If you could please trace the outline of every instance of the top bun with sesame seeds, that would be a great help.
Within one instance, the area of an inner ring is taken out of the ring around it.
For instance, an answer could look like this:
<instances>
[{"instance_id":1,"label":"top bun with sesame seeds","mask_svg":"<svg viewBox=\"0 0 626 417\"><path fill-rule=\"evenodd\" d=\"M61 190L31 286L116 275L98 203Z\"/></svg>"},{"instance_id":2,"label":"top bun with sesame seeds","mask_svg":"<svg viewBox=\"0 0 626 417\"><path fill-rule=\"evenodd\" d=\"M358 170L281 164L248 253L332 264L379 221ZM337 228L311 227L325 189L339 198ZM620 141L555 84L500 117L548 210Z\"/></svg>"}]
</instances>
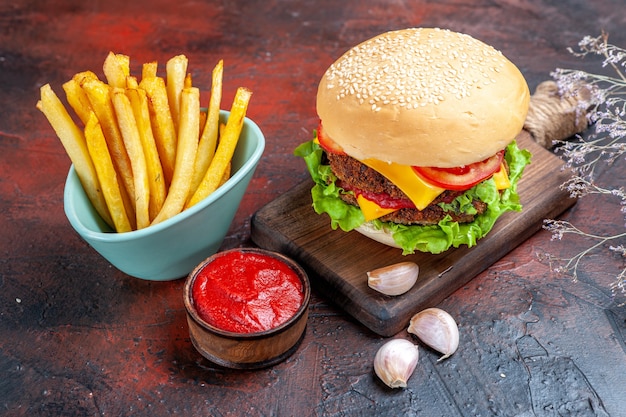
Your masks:
<instances>
[{"instance_id":1,"label":"top bun with sesame seeds","mask_svg":"<svg viewBox=\"0 0 626 417\"><path fill-rule=\"evenodd\" d=\"M442 29L424 28L413 28L384 33L360 44L349 50L328 68L320 82L317 95L317 109L325 134L348 155L359 160L373 159L405 165L450 168L471 164L488 158L506 147L521 130L528 110L530 94L526 81L518 68L494 48L468 35Z\"/></svg>"}]
</instances>

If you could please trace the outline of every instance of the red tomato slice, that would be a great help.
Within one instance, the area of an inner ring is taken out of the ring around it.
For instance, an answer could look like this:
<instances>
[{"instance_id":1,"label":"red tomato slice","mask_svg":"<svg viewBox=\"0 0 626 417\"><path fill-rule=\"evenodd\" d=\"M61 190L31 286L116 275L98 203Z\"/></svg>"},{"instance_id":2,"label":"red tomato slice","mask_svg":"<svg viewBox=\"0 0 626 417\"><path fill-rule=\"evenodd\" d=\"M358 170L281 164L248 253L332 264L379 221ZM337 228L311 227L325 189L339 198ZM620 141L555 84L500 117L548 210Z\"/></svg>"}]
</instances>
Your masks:
<instances>
[{"instance_id":1,"label":"red tomato slice","mask_svg":"<svg viewBox=\"0 0 626 417\"><path fill-rule=\"evenodd\" d=\"M500 169L504 154L504 149L491 157L479 162L459 167L449 168L425 167L412 166L413 170L421 177L425 180L434 185L451 190L467 190L482 181L490 177Z\"/></svg>"},{"instance_id":2,"label":"red tomato slice","mask_svg":"<svg viewBox=\"0 0 626 417\"><path fill-rule=\"evenodd\" d=\"M340 145L335 142L329 137L325 134L322 127L322 123L320 121L317 132L317 136L320 146L326 151L332 153L341 155L345 155L345 153Z\"/></svg>"}]
</instances>

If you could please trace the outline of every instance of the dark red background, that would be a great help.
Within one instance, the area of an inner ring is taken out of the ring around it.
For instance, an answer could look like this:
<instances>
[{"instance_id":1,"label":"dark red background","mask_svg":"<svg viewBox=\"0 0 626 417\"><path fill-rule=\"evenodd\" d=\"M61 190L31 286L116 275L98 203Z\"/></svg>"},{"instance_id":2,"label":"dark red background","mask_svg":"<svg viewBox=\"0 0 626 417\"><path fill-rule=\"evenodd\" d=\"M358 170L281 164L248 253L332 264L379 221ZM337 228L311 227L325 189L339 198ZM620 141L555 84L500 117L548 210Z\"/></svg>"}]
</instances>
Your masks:
<instances>
[{"instance_id":1,"label":"dark red background","mask_svg":"<svg viewBox=\"0 0 626 417\"><path fill-rule=\"evenodd\" d=\"M317 84L326 67L351 46L383 31L415 26L437 26L465 32L495 46L519 66L532 89L558 66L601 71L598 60L575 58L565 50L586 35L609 31L612 42L626 47L626 14L622 0L568 1L481 0L475 1L245 1L52 1L20 0L0 5L0 278L0 415L248 415L252 416L357 415L488 416L623 415L626 408L626 310L623 295L613 298L609 287L624 261L610 256L594 255L585 265L578 281L555 276L536 254L546 252L569 258L585 246L578 240L551 242L548 232L540 232L440 304L459 321L461 336L460 350L446 362L436 363L437 353L422 348L419 366L405 390L389 391L372 373L372 359L384 339L372 333L314 292L306 336L298 351L285 362L263 371L247 372L219 369L201 357L190 344L181 295L183 281L154 283L131 278L113 268L78 237L65 218L62 205L63 187L70 161L42 114L35 107L41 85L49 82L57 92L74 73L90 69L101 75L102 62L110 50L131 56L131 68L137 73L143 62L157 60L161 63L182 52L188 56L195 84L201 87L206 102L212 67L221 58L225 63L225 107L229 107L236 88L242 84L255 91L248 115L257 122L267 137L266 151L222 248L250 245L250 216L266 203L307 178L303 163L292 156L293 147L309 138L316 125L315 96ZM565 217L595 233L619 232L625 223L617 201L608 199L582 199ZM623 161L599 176L604 184L615 186L625 183Z\"/></svg>"}]
</instances>

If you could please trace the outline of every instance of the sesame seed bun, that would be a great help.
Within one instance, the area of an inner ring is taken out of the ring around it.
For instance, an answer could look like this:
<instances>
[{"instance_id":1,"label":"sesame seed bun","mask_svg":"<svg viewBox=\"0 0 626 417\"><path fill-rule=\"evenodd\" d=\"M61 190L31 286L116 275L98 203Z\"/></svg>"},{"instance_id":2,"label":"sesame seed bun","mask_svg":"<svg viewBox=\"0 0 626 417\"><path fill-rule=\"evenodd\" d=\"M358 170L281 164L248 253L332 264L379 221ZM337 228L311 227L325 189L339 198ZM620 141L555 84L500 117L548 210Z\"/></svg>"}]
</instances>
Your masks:
<instances>
[{"instance_id":1,"label":"sesame seed bun","mask_svg":"<svg viewBox=\"0 0 626 417\"><path fill-rule=\"evenodd\" d=\"M374 226L371 222L366 222L354 229L354 230L371 239L385 245L396 248L401 248L401 246L395 242L392 232L388 229L384 227L379 229Z\"/></svg>"},{"instance_id":2,"label":"sesame seed bun","mask_svg":"<svg viewBox=\"0 0 626 417\"><path fill-rule=\"evenodd\" d=\"M415 28L384 33L360 44L348 51L328 68L319 85L317 97L317 110L326 134L342 147L347 154L358 159L372 158L404 165L454 167L484 160L507 146L521 130L528 110L530 93L526 82L519 69L494 48L467 35L441 29Z\"/></svg>"}]
</instances>

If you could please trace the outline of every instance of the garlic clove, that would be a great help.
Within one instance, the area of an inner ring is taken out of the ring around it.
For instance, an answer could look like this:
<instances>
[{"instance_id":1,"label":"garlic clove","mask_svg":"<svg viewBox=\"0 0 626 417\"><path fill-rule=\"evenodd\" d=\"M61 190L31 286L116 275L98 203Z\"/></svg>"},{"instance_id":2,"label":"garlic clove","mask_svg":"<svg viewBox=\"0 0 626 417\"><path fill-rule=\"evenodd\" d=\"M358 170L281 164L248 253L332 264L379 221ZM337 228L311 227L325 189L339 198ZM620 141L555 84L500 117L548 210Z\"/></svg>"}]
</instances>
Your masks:
<instances>
[{"instance_id":1,"label":"garlic clove","mask_svg":"<svg viewBox=\"0 0 626 417\"><path fill-rule=\"evenodd\" d=\"M406 388L408 380L415 369L418 362L419 354L418 346L405 339L393 339L381 346L377 352L374 359L374 369L377 376L387 385L392 388Z\"/></svg>"},{"instance_id":2,"label":"garlic clove","mask_svg":"<svg viewBox=\"0 0 626 417\"><path fill-rule=\"evenodd\" d=\"M403 262L376 269L367 273L368 279L368 286L373 289L386 295L395 296L403 294L411 289L416 283L419 273L419 266L412 262Z\"/></svg>"},{"instance_id":3,"label":"garlic clove","mask_svg":"<svg viewBox=\"0 0 626 417\"><path fill-rule=\"evenodd\" d=\"M414 315L411 319L407 331L415 335L425 344L444 355L437 361L440 361L447 358L457 350L459 343L459 334L458 327L454 319L450 314L443 310L438 308L428 308Z\"/></svg>"}]
</instances>

